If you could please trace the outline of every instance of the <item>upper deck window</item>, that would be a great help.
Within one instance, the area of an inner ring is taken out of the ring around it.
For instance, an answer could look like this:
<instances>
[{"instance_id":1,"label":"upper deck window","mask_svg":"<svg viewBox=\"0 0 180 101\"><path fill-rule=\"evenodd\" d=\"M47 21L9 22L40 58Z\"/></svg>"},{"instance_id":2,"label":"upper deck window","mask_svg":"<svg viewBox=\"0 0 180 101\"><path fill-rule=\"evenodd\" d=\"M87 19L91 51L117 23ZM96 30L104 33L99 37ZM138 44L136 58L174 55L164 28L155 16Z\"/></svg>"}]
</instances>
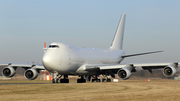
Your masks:
<instances>
[{"instance_id":1,"label":"upper deck window","mask_svg":"<svg viewBox=\"0 0 180 101\"><path fill-rule=\"evenodd\" d=\"M57 45L50 45L49 48L59 48L59 46Z\"/></svg>"}]
</instances>

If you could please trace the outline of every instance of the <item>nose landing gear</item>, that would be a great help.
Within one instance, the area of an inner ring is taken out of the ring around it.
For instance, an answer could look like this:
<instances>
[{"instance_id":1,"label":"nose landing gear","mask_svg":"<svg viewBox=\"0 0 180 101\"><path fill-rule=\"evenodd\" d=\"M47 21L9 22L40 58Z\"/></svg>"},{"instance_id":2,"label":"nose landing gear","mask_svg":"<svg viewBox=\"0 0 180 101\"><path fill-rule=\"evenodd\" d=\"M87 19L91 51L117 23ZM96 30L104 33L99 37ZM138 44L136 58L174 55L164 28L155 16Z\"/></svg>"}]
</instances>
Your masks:
<instances>
[{"instance_id":1,"label":"nose landing gear","mask_svg":"<svg viewBox=\"0 0 180 101\"><path fill-rule=\"evenodd\" d=\"M52 74L54 74L52 81L52 83L69 83L68 75L61 75L56 72ZM61 79L59 79L63 76L65 78Z\"/></svg>"}]
</instances>

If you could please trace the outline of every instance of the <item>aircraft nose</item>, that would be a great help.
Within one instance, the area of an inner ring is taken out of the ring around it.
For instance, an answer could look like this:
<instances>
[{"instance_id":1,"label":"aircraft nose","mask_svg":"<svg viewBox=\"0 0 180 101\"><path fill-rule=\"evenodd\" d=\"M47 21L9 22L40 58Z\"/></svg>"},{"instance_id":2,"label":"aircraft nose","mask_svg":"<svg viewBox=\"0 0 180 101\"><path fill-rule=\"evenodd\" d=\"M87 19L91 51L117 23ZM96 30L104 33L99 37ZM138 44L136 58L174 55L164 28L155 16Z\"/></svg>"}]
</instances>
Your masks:
<instances>
[{"instance_id":1,"label":"aircraft nose","mask_svg":"<svg viewBox=\"0 0 180 101\"><path fill-rule=\"evenodd\" d=\"M52 65L51 57L46 54L45 54L42 59L42 62L45 68L49 71L51 71Z\"/></svg>"}]
</instances>

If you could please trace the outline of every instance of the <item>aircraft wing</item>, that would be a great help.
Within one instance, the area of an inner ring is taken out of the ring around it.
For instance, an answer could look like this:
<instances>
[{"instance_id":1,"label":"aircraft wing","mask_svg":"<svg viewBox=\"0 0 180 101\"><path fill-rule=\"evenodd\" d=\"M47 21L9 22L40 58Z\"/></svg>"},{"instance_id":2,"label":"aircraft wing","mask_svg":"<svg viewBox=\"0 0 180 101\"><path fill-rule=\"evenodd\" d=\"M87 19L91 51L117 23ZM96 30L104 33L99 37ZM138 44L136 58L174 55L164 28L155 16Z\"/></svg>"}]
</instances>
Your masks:
<instances>
[{"instance_id":1,"label":"aircraft wing","mask_svg":"<svg viewBox=\"0 0 180 101\"><path fill-rule=\"evenodd\" d=\"M124 67L128 65L133 65L134 68L138 67L142 67L144 69L149 68L153 69L157 69L162 68L171 64L172 63L132 63L128 64L121 64L123 65L119 64L113 65L99 66L100 70L113 69L119 69Z\"/></svg>"},{"instance_id":2,"label":"aircraft wing","mask_svg":"<svg viewBox=\"0 0 180 101\"><path fill-rule=\"evenodd\" d=\"M40 70L45 70L44 66L40 64L17 64L7 63L9 64L5 63L0 63L0 67L4 67L2 70L2 75L6 77L13 77L16 73L16 69L19 67L21 67L25 69L25 71L24 75L26 79L33 80L37 78L39 71Z\"/></svg>"},{"instance_id":3,"label":"aircraft wing","mask_svg":"<svg viewBox=\"0 0 180 101\"><path fill-rule=\"evenodd\" d=\"M86 69L87 71L91 70L95 70L99 69L100 70L115 69L120 69L128 65L133 65L134 68L138 67L142 67L144 69L149 68L149 67L153 69L157 69L162 68L171 64L172 63L130 63L126 64L104 64L100 65L96 64L88 65L90 64L86 65Z\"/></svg>"},{"instance_id":4,"label":"aircraft wing","mask_svg":"<svg viewBox=\"0 0 180 101\"><path fill-rule=\"evenodd\" d=\"M132 72L136 72L137 67L139 67L143 69L143 70L147 70L151 73L152 73L152 69L163 69L163 74L167 77L171 77L175 75L177 71L177 69L179 65L179 63L178 62L174 62L172 63L139 63L123 64L117 64L111 65L113 64L103 65L86 65L86 69L84 70L89 71L98 71L102 72L99 74L106 74L104 73L108 74L107 73L111 75L112 77L116 77L113 75L117 74L119 78L125 80L129 78L130 78Z\"/></svg>"}]
</instances>

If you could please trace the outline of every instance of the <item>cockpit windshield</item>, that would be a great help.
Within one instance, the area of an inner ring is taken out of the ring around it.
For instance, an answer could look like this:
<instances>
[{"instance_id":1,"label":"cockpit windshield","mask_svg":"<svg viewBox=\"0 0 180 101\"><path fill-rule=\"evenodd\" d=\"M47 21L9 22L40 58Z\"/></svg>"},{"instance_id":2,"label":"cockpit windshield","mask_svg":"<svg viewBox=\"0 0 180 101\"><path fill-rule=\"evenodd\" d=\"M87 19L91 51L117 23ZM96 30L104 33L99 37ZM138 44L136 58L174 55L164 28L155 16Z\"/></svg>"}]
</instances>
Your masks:
<instances>
[{"instance_id":1,"label":"cockpit windshield","mask_svg":"<svg viewBox=\"0 0 180 101\"><path fill-rule=\"evenodd\" d=\"M57 45L50 45L49 48L59 48L59 46Z\"/></svg>"}]
</instances>

